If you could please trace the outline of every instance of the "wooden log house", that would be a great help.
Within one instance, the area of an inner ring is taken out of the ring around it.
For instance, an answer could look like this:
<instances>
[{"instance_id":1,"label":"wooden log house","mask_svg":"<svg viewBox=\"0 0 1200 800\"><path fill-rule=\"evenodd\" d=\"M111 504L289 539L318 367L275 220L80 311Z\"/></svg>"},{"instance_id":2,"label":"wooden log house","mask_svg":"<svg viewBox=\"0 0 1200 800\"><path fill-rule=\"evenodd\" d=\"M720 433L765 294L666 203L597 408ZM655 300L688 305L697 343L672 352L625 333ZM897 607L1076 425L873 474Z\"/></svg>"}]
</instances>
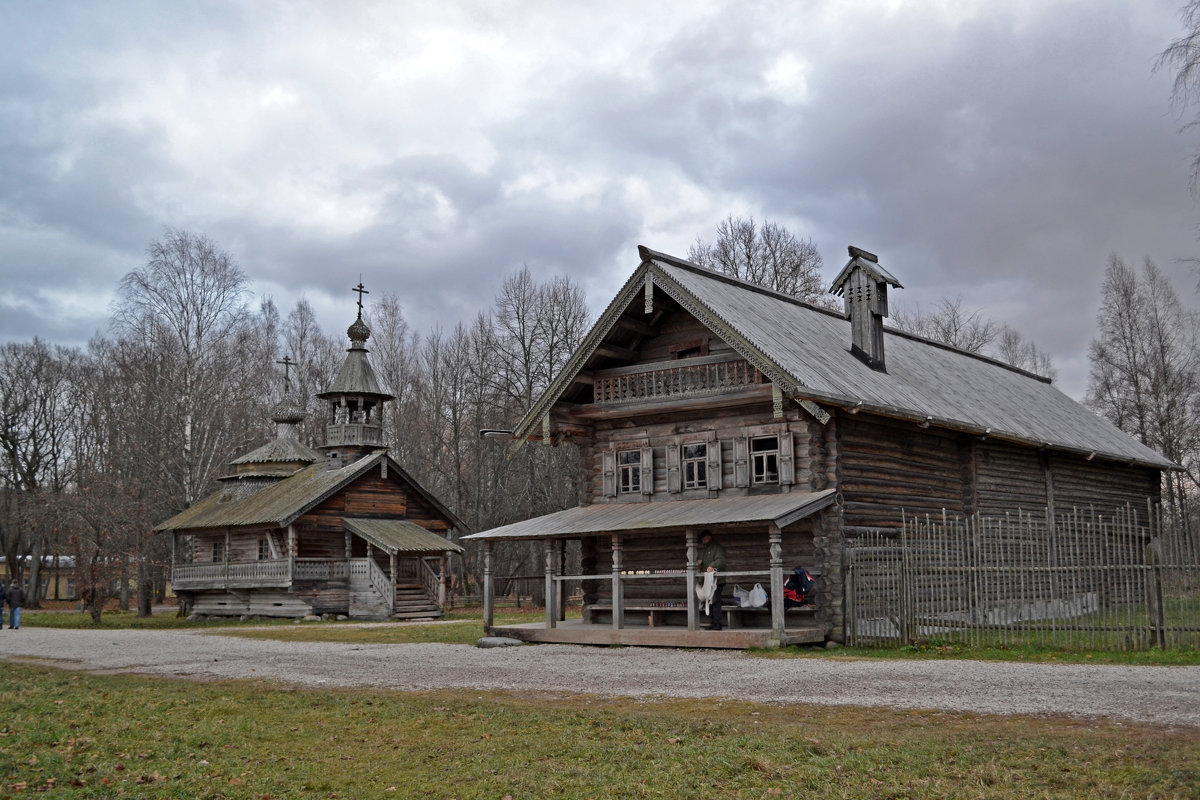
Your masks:
<instances>
[{"instance_id":1,"label":"wooden log house","mask_svg":"<svg viewBox=\"0 0 1200 800\"><path fill-rule=\"evenodd\" d=\"M904 514L1038 512L1082 506L1103 510L1158 501L1160 472L1174 465L1063 394L1044 378L991 359L884 327L890 289L901 285L871 254L856 247L830 290L844 297L844 314L822 308L642 247L640 264L557 378L511 434L519 441L575 442L582 452L579 507L468 536L485 547L485 624L490 631L534 641L740 647L843 640L845 628L841 551L844 538L868 531L898 531ZM493 625L489 568L494 544L505 541L538 541L543 546L547 603L545 624L510 626ZM705 631L692 587L698 574L698 537L708 529L727 551L726 630ZM818 588L810 608L783 609L783 578L799 565L815 575ZM767 587L770 606L753 612L733 608L732 585ZM583 585L582 619L566 621L561 586L570 579ZM580 541L580 573L563 574L563 541Z\"/></svg>"},{"instance_id":2,"label":"wooden log house","mask_svg":"<svg viewBox=\"0 0 1200 800\"><path fill-rule=\"evenodd\" d=\"M352 344L335 382L319 396L328 405L325 443L320 453L296 441L296 426L304 415L295 403L287 399L274 408L275 440L233 461L220 489L157 527L173 536L173 590L197 615L298 617L331 614L370 619L434 617L443 615L447 591L448 557L463 550L451 537L466 530L462 522L393 460L383 442L382 409L393 397L380 387L364 346L371 333L361 318L361 293L358 318L347 330Z\"/></svg>"}]
</instances>

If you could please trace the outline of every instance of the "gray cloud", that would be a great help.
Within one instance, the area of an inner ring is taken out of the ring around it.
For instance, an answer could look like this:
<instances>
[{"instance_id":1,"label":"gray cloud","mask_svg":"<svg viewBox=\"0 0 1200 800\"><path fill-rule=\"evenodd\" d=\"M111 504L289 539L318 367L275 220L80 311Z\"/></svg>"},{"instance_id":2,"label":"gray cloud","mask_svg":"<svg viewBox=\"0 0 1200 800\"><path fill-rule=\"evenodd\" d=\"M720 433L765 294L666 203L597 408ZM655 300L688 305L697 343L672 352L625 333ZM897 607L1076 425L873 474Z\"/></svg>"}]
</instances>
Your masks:
<instances>
[{"instance_id":1,"label":"gray cloud","mask_svg":"<svg viewBox=\"0 0 1200 800\"><path fill-rule=\"evenodd\" d=\"M285 314L300 296L311 299L331 332L345 326L359 272L375 292L399 294L416 331L450 327L489 306L505 275L526 263L541 277L564 272L586 286L597 310L635 266L637 242L680 254L729 212L779 220L817 241L832 275L852 242L878 252L907 286L900 302L931 305L942 295L959 296L1022 330L1055 355L1064 389L1081 393L1101 274L1109 252L1154 257L1190 293L1193 277L1176 259L1194 254L1196 207L1186 188L1191 139L1168 111L1169 76L1149 72L1155 56L1179 32L1176 1L1112 2L845 6L841 3L607 5L603 8L462 3L415 9L385 6L119 3L104 6L8 4L0 15L0 337L80 343L106 323L108 299L121 275L142 261L147 243L167 226L203 231L236 256L261 292L272 294Z\"/></svg>"}]
</instances>

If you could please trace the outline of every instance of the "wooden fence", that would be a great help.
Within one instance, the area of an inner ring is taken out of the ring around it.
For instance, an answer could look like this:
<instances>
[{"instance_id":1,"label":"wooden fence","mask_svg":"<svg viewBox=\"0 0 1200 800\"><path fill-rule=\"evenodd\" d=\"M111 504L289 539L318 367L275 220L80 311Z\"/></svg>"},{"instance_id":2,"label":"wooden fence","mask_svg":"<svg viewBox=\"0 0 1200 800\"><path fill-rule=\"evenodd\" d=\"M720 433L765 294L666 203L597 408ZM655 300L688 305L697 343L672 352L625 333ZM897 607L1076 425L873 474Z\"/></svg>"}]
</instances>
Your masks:
<instances>
[{"instance_id":1,"label":"wooden fence","mask_svg":"<svg viewBox=\"0 0 1200 800\"><path fill-rule=\"evenodd\" d=\"M1048 525L1046 515L1015 514L997 518L951 516L906 518L899 532L847 536L843 546L848 643L860 645L910 644L922 640L956 641L977 645L1029 645L1121 650L1161 647L1200 647L1200 547L1195 534L1178 525L1164 525L1159 515L1127 509L1110 516L1080 511L1054 516Z\"/></svg>"}]
</instances>

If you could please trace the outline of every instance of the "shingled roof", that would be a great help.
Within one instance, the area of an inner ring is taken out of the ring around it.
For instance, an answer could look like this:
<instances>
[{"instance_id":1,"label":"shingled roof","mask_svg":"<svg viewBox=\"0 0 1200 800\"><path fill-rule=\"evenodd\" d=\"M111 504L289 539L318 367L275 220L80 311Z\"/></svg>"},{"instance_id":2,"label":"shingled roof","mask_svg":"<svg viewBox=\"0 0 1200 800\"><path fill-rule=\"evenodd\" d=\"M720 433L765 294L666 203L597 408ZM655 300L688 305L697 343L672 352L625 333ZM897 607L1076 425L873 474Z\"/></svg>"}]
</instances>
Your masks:
<instances>
[{"instance_id":1,"label":"shingled roof","mask_svg":"<svg viewBox=\"0 0 1200 800\"><path fill-rule=\"evenodd\" d=\"M1055 388L1050 380L985 357L892 329L885 329L887 372L874 370L850 352L850 323L843 315L640 246L641 264L610 304L561 373L516 428L518 438L530 437L628 308L644 290L647 282L664 292L764 374L789 398L853 409L1028 445L1163 469L1177 466Z\"/></svg>"},{"instance_id":2,"label":"shingled roof","mask_svg":"<svg viewBox=\"0 0 1200 800\"><path fill-rule=\"evenodd\" d=\"M464 532L468 529L460 520L434 497L424 490L382 449L340 469L330 469L322 462L301 469L291 476L270 485L248 496L242 496L224 489L215 492L156 527L156 531L255 526L285 527L306 512L385 460L387 471L398 475L454 525Z\"/></svg>"}]
</instances>

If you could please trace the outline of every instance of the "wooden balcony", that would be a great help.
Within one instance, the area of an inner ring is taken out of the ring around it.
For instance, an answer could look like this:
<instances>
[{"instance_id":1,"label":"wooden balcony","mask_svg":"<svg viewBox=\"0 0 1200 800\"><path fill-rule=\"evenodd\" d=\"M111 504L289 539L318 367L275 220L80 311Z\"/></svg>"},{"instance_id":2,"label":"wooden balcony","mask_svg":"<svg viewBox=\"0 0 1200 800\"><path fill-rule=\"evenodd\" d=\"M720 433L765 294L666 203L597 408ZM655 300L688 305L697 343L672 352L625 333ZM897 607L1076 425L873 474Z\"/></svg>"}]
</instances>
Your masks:
<instances>
[{"instance_id":1,"label":"wooden balcony","mask_svg":"<svg viewBox=\"0 0 1200 800\"><path fill-rule=\"evenodd\" d=\"M762 385L765 380L757 368L740 358L730 359L726 354L647 364L601 371L595 374L594 403L598 406L613 406L651 401L706 397L739 391Z\"/></svg>"},{"instance_id":2,"label":"wooden balcony","mask_svg":"<svg viewBox=\"0 0 1200 800\"><path fill-rule=\"evenodd\" d=\"M295 580L347 580L349 575L348 561L342 560L307 559L276 559L247 562L226 562L195 564L178 564L173 567L172 585L175 590L198 590L276 588L291 586Z\"/></svg>"},{"instance_id":3,"label":"wooden balcony","mask_svg":"<svg viewBox=\"0 0 1200 800\"><path fill-rule=\"evenodd\" d=\"M377 425L361 423L342 423L328 425L326 431L326 445L381 445L383 441L382 428Z\"/></svg>"}]
</instances>

